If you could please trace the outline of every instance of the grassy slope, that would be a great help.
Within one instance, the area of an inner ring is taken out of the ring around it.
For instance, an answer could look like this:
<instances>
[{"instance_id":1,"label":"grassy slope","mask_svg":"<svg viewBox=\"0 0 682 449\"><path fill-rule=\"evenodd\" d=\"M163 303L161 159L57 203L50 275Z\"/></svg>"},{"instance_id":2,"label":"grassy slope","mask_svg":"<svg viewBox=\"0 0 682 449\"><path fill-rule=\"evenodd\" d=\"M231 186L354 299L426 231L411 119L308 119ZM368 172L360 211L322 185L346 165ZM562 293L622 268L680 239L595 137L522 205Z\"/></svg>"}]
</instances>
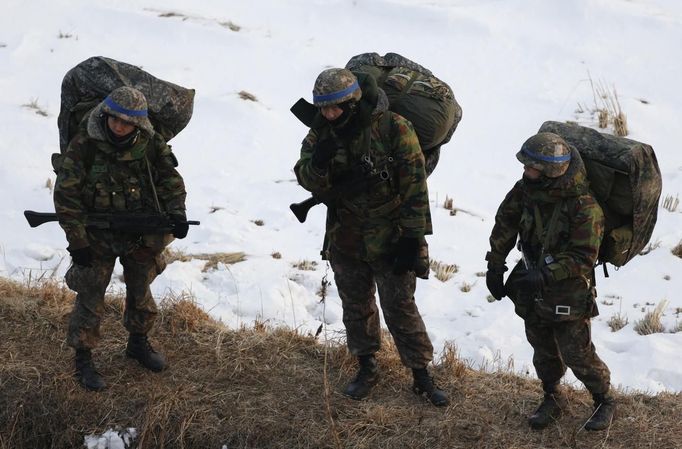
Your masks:
<instances>
[{"instance_id":1,"label":"grassy slope","mask_svg":"<svg viewBox=\"0 0 682 449\"><path fill-rule=\"evenodd\" d=\"M124 357L125 331L121 325L122 297L108 297L102 331L103 341L95 358L110 387L102 393L89 393L78 387L71 377L72 351L64 343L64 333L73 295L58 284L48 283L30 288L0 278L0 449L82 447L85 434L100 433L111 427L134 427L138 429L137 447L154 448L304 448L652 448L663 449L682 448L682 395L662 394L654 397L638 394L619 394L619 415L609 432L591 433L579 430L592 408L586 391L570 391L570 408L559 422L540 432L530 431L524 418L532 412L541 394L537 382L505 372L486 373L469 369L449 350L436 370L439 382L451 395L452 403L447 409L436 409L410 391L410 379L388 338L379 356L383 378L368 400L358 402L347 399L338 392L354 371L354 364L342 345L331 345L327 351L314 338L283 329L271 329L259 323L252 329L230 330L212 320L190 301L174 298L164 299L153 340L167 355L172 365L166 373L152 374Z\"/></svg>"}]
</instances>

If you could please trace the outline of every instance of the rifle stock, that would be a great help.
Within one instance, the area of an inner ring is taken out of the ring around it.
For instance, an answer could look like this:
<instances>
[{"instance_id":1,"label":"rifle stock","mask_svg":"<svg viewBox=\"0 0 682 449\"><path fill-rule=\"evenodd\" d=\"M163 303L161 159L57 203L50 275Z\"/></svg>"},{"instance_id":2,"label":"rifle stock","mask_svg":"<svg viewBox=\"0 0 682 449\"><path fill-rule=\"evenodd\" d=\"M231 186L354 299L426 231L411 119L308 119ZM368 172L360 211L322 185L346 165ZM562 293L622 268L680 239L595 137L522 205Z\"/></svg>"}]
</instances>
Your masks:
<instances>
[{"instance_id":1,"label":"rifle stock","mask_svg":"<svg viewBox=\"0 0 682 449\"><path fill-rule=\"evenodd\" d=\"M289 206L291 211L292 211L300 223L304 223L306 221L309 210L313 207L322 202L320 198L313 196L301 202L297 203L293 203Z\"/></svg>"}]
</instances>

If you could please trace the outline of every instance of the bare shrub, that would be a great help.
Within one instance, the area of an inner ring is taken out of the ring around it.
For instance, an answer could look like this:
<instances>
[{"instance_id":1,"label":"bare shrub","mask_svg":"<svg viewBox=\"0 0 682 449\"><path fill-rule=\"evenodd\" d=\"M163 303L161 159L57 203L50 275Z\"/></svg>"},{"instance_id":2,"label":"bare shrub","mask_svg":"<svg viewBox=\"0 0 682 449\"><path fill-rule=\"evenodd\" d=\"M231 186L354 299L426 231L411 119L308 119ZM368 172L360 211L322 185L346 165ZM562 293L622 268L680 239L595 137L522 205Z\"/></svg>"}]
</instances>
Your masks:
<instances>
[{"instance_id":1,"label":"bare shrub","mask_svg":"<svg viewBox=\"0 0 682 449\"><path fill-rule=\"evenodd\" d=\"M430 268L434 273L436 278L442 282L446 282L449 280L458 272L459 268L456 264L448 264L438 261L431 259L430 262Z\"/></svg>"},{"instance_id":2,"label":"bare shrub","mask_svg":"<svg viewBox=\"0 0 682 449\"><path fill-rule=\"evenodd\" d=\"M652 311L648 311L643 318L635 322L634 329L639 335L647 335L664 332L664 327L661 321L665 307L667 306L668 302L667 300L662 300Z\"/></svg>"},{"instance_id":3,"label":"bare shrub","mask_svg":"<svg viewBox=\"0 0 682 449\"><path fill-rule=\"evenodd\" d=\"M279 252L274 252L270 254L273 259L281 259L282 257L281 253Z\"/></svg>"}]
</instances>

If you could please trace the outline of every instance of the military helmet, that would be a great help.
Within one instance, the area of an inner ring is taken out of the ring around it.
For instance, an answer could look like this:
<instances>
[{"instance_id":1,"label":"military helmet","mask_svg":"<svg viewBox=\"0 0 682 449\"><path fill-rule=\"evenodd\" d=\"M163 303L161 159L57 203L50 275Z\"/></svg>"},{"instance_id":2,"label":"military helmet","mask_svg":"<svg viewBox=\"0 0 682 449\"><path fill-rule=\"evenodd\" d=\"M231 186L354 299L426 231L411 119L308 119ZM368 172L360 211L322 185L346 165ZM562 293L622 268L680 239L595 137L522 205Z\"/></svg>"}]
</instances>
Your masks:
<instances>
[{"instance_id":1,"label":"military helmet","mask_svg":"<svg viewBox=\"0 0 682 449\"><path fill-rule=\"evenodd\" d=\"M320 73L315 82L313 92L313 102L315 106L320 107L339 104L350 100L357 101L361 98L362 94L357 78L350 70L342 68L331 68Z\"/></svg>"},{"instance_id":2,"label":"military helmet","mask_svg":"<svg viewBox=\"0 0 682 449\"><path fill-rule=\"evenodd\" d=\"M100 112L109 115L117 117L125 121L130 123L152 135L154 134L154 129L148 117L147 101L143 93L136 89L128 86L123 86L112 91L99 105Z\"/></svg>"},{"instance_id":3,"label":"military helmet","mask_svg":"<svg viewBox=\"0 0 682 449\"><path fill-rule=\"evenodd\" d=\"M547 132L541 132L526 140L523 144L520 150L516 155L517 159L526 166L529 166L538 170L544 175L550 178L555 178L561 176L567 171L571 158L571 152L570 148L563 138L556 134Z\"/></svg>"}]
</instances>

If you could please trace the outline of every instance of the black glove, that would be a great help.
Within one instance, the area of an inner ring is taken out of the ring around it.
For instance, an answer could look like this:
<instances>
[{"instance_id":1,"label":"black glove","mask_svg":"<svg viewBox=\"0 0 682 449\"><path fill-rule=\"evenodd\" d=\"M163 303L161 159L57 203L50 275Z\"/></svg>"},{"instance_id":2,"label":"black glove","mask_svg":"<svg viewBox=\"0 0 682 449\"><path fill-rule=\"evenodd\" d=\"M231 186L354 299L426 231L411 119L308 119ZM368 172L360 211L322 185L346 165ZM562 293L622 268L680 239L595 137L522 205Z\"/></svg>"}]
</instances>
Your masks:
<instances>
[{"instance_id":1,"label":"black glove","mask_svg":"<svg viewBox=\"0 0 682 449\"><path fill-rule=\"evenodd\" d=\"M504 284L503 276L504 270L500 269L489 269L486 273L486 284L489 291L494 298L499 301L506 295L506 290Z\"/></svg>"},{"instance_id":2,"label":"black glove","mask_svg":"<svg viewBox=\"0 0 682 449\"><path fill-rule=\"evenodd\" d=\"M68 250L72 258L73 263L80 266L87 267L91 267L92 265L93 256L92 251L90 245L85 247L73 250Z\"/></svg>"},{"instance_id":3,"label":"black glove","mask_svg":"<svg viewBox=\"0 0 682 449\"><path fill-rule=\"evenodd\" d=\"M338 146L333 139L326 139L320 141L315 145L311 160L312 166L321 171L326 171L330 162L333 158L338 148Z\"/></svg>"},{"instance_id":4,"label":"black glove","mask_svg":"<svg viewBox=\"0 0 682 449\"><path fill-rule=\"evenodd\" d=\"M186 237L188 233L189 226L185 216L179 214L175 214L170 216L173 226L172 235L178 239L182 239Z\"/></svg>"},{"instance_id":5,"label":"black glove","mask_svg":"<svg viewBox=\"0 0 682 449\"><path fill-rule=\"evenodd\" d=\"M415 266L418 258L419 250L419 242L417 238L404 237L400 237L396 245L393 264L393 274L398 275L402 275L410 271L414 271Z\"/></svg>"},{"instance_id":6,"label":"black glove","mask_svg":"<svg viewBox=\"0 0 682 449\"><path fill-rule=\"evenodd\" d=\"M516 284L518 286L519 290L531 293L538 293L542 291L546 283L546 274L540 269L532 269L524 276L519 279Z\"/></svg>"}]
</instances>

